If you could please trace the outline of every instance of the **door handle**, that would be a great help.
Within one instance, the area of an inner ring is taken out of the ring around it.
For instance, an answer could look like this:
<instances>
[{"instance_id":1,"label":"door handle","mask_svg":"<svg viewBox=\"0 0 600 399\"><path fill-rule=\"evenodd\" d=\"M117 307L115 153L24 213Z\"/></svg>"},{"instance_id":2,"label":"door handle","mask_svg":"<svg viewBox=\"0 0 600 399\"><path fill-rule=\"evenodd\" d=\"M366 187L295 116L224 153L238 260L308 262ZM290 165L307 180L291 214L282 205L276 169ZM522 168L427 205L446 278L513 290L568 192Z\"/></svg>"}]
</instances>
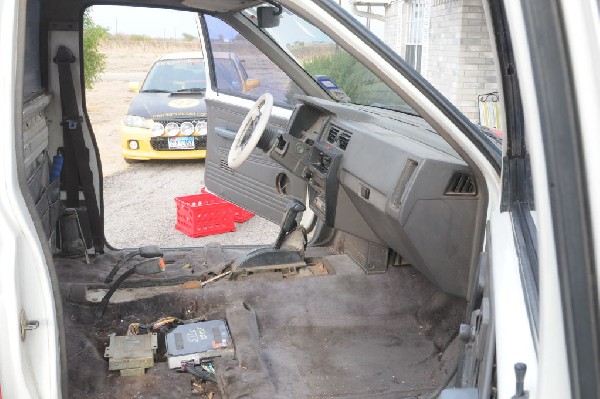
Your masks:
<instances>
[{"instance_id":1,"label":"door handle","mask_svg":"<svg viewBox=\"0 0 600 399\"><path fill-rule=\"evenodd\" d=\"M237 133L222 127L216 127L215 130L218 136L222 137L222 138L230 140L234 140Z\"/></svg>"}]
</instances>

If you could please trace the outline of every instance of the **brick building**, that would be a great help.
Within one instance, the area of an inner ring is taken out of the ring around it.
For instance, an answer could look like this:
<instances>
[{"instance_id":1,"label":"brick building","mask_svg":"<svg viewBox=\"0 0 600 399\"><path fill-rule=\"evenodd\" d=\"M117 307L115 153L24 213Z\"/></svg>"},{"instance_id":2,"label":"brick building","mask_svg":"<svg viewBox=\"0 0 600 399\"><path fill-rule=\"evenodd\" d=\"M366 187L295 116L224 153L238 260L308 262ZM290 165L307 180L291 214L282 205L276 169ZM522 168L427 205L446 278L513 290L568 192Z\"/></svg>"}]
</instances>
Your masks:
<instances>
[{"instance_id":1,"label":"brick building","mask_svg":"<svg viewBox=\"0 0 600 399\"><path fill-rule=\"evenodd\" d=\"M384 21L384 41L416 69L473 121L491 126L500 123L482 119L488 119L489 107L484 117L479 111L490 104L479 104L480 96L498 90L498 85L491 44L481 0L351 0L353 13L357 16ZM497 114L494 119L500 119Z\"/></svg>"}]
</instances>

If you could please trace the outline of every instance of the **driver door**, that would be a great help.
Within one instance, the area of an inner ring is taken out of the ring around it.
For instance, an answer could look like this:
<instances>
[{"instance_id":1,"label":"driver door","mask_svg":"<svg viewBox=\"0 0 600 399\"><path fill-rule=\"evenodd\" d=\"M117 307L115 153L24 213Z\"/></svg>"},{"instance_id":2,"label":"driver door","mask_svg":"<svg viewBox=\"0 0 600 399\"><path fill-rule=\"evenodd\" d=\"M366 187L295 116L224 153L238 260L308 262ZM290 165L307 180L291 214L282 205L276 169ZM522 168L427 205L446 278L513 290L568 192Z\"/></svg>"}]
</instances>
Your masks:
<instances>
[{"instance_id":1,"label":"driver door","mask_svg":"<svg viewBox=\"0 0 600 399\"><path fill-rule=\"evenodd\" d=\"M270 93L274 98L274 108L267 127L281 131L285 131L294 103L293 94L298 94L299 90L289 77L263 53L227 23L209 15L202 17L204 28L202 34L207 55L210 86L207 90L206 98L208 127L207 152L205 167L205 183L208 190L275 223L279 223L290 198L297 198L304 203L306 194L306 184L305 180L292 174L259 149L255 149L248 159L238 168L232 171L227 161L229 151L240 126L248 111L261 94Z\"/></svg>"}]
</instances>

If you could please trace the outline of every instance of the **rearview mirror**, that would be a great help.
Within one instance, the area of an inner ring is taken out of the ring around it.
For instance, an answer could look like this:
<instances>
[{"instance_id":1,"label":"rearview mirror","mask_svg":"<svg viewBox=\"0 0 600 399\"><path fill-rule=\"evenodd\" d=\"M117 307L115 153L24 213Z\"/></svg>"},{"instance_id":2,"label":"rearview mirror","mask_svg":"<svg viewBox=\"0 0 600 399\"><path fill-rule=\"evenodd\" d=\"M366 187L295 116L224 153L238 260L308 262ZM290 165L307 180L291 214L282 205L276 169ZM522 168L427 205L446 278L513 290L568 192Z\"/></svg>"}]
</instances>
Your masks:
<instances>
[{"instance_id":1,"label":"rearview mirror","mask_svg":"<svg viewBox=\"0 0 600 399\"><path fill-rule=\"evenodd\" d=\"M139 81L131 81L128 83L128 87L129 91L135 92L139 92L141 84Z\"/></svg>"},{"instance_id":2,"label":"rearview mirror","mask_svg":"<svg viewBox=\"0 0 600 399\"><path fill-rule=\"evenodd\" d=\"M262 7L258 7L257 10L258 23L258 27L262 29L265 28L271 28L279 26L280 20L280 16L283 10L279 7L273 7L266 6Z\"/></svg>"},{"instance_id":3,"label":"rearview mirror","mask_svg":"<svg viewBox=\"0 0 600 399\"><path fill-rule=\"evenodd\" d=\"M260 80L256 79L247 79L244 83L244 91L245 93L259 86L260 84Z\"/></svg>"}]
</instances>

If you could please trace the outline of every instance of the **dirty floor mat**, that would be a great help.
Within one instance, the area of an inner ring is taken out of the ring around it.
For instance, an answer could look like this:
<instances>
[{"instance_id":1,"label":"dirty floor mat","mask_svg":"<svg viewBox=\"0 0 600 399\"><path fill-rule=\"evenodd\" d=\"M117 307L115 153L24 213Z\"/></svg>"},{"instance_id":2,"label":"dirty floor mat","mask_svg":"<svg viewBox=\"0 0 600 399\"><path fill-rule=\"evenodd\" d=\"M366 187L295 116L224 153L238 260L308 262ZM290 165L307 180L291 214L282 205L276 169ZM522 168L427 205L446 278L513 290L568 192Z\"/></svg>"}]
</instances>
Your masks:
<instances>
[{"instance_id":1,"label":"dirty floor mat","mask_svg":"<svg viewBox=\"0 0 600 399\"><path fill-rule=\"evenodd\" d=\"M259 279L236 281L223 280L201 289L183 290L129 302L109 305L103 320L94 320L94 306L64 299L64 315L66 324L70 398L140 398L201 397L252 398L339 397L414 398L435 388L455 365L458 349L455 338L465 305L464 301L444 295L411 267L391 268L387 273L366 276L350 258L341 255L329 257L336 274L295 280L268 281ZM182 318L227 319L236 349L236 358L232 360L220 359L215 361L218 383L197 384L189 374L181 374L167 368L164 356L164 334L159 335L158 362L142 377L121 377L115 372L109 372L107 361L102 357L110 332L124 335L130 322L148 322L167 315ZM83 276L93 274L87 265L56 260L65 293L69 284L84 283ZM115 258L108 255L95 261L94 268L110 270ZM181 253L178 262L184 263L186 254Z\"/></svg>"}]
</instances>

